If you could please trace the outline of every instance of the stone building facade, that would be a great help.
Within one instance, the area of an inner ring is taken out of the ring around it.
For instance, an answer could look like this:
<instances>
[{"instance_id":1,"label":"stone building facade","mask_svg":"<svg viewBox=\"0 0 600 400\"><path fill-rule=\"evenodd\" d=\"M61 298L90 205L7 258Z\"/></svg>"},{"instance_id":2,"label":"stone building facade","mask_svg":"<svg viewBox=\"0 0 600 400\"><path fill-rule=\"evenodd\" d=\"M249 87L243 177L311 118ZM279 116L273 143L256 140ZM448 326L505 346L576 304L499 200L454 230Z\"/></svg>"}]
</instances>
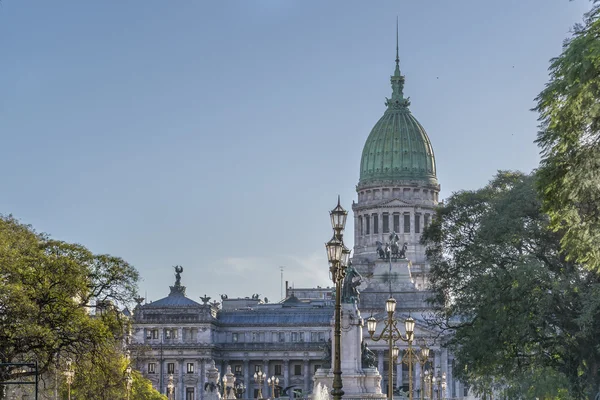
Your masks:
<instances>
[{"instance_id":1,"label":"stone building facade","mask_svg":"<svg viewBox=\"0 0 600 400\"><path fill-rule=\"evenodd\" d=\"M327 347L332 334L333 315L332 288L286 289L286 299L280 303L268 304L255 297L244 299L229 299L224 296L218 303L205 296L201 304L187 298L179 277L166 298L147 304L139 304L134 311L134 350L137 366L161 392L166 393L167 380L171 377L175 388L175 399L195 400L204 398L205 370L212 359L222 375L230 365L237 382L242 382L247 387L241 398L257 398L259 386L252 377L258 370L280 379L278 395L288 395L293 391L310 394L314 373L327 362ZM442 338L427 325L427 275L429 267L420 238L424 228L431 222L437 205L440 188L437 178L434 152L426 131L409 110L410 102L403 94L405 78L400 72L398 55L394 72L391 77L392 95L386 102L386 110L367 138L360 161L360 177L357 187L357 201L351 205L354 216L354 249L352 263L361 276L359 309L364 319L371 314L380 321L386 318L385 301L391 296L397 300L396 316L400 322L411 315L416 321L416 345L425 344L431 349L431 359L423 368L418 364L414 367L413 386L418 397L423 389L421 377L424 370L445 375L447 384L443 398L467 399L465 387L453 378L452 357L441 345ZM386 392L389 363L387 344L366 339L368 346L376 355L378 369L382 377L382 390ZM394 387L407 390L409 386L408 367L400 363L394 366ZM265 381L261 386L263 397L272 397ZM397 342L402 351L406 349L406 343ZM365 328L363 338L370 338Z\"/></svg>"}]
</instances>

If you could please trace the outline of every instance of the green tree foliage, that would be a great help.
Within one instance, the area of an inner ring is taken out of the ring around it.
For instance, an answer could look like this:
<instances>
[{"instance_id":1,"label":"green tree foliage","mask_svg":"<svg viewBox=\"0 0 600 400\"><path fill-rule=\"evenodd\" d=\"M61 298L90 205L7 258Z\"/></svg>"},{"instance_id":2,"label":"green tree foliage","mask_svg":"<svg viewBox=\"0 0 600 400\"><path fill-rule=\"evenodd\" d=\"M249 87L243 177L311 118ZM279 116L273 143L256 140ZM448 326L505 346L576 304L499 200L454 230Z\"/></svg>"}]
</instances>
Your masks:
<instances>
[{"instance_id":1,"label":"green tree foliage","mask_svg":"<svg viewBox=\"0 0 600 400\"><path fill-rule=\"evenodd\" d=\"M535 186L535 177L513 172L501 172L485 187L479 190L454 193L438 211L436 219L422 236L431 262L430 284L433 295L431 300L435 310L434 322L451 334L448 345L454 352L458 366L454 369L456 376L472 385L476 390L503 389L510 399L586 399L598 390L600 353L600 279L598 275L565 258L560 251L561 233L548 229L548 218L542 210Z\"/></svg>"},{"instance_id":2,"label":"green tree foliage","mask_svg":"<svg viewBox=\"0 0 600 400\"><path fill-rule=\"evenodd\" d=\"M38 361L40 373L48 372L57 362L58 356L78 359L90 354L99 354L115 343L116 337L123 333L123 320L92 317L91 312L94 304L108 304L121 305L130 301L134 295L138 278L138 272L122 259L107 255L96 255L81 245L54 240L43 234L38 234L29 226L22 224L13 218L0 216L0 362L5 363ZM0 371L0 382L11 379L21 378L29 373L3 367ZM0 399L3 392L0 387Z\"/></svg>"},{"instance_id":3,"label":"green tree foliage","mask_svg":"<svg viewBox=\"0 0 600 400\"><path fill-rule=\"evenodd\" d=\"M600 5L595 5L585 17L584 23L575 27L572 37L565 42L562 54L551 61L549 82L546 87L538 96L535 111L539 112L540 127L537 142L542 150L542 158L539 171L539 189L542 196L544 210L550 215L552 228L563 232L561 244L566 256L585 264L588 268L600 271L600 59Z\"/></svg>"},{"instance_id":4,"label":"green tree foliage","mask_svg":"<svg viewBox=\"0 0 600 400\"><path fill-rule=\"evenodd\" d=\"M108 342L106 347L100 351L91 352L81 355L75 362L76 369L71 392L73 398L91 400L127 400L127 378L126 369L129 364L127 359L120 350L118 342L112 342ZM133 370L131 375L132 379L129 400L166 400L166 396L162 395L152 387L151 382L142 376L139 371ZM63 384L62 393L66 393L67 386Z\"/></svg>"}]
</instances>

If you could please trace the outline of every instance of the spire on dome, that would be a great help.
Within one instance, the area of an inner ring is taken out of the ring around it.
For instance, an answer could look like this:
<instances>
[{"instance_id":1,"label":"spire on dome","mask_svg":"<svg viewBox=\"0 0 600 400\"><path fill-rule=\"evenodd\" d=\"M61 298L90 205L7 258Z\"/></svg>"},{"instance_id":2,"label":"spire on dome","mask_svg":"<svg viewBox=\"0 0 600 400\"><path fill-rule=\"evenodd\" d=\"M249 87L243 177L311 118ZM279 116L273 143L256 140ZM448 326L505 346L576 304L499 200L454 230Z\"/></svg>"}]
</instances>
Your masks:
<instances>
[{"instance_id":1,"label":"spire on dome","mask_svg":"<svg viewBox=\"0 0 600 400\"><path fill-rule=\"evenodd\" d=\"M398 18L397 16L396 33L396 58L395 63L396 61L396 66L394 74L394 76L398 76L402 75L400 74L399 61L400 63L399 54L399 37L398 22Z\"/></svg>"},{"instance_id":2,"label":"spire on dome","mask_svg":"<svg viewBox=\"0 0 600 400\"><path fill-rule=\"evenodd\" d=\"M386 98L386 106L388 106L388 109L406 109L410 104L409 98L404 98L403 93L405 78L401 73L399 65L400 61L399 56L399 27L398 18L397 16L396 33L396 55L395 64L396 62L394 73L391 78L392 90L393 88L391 100Z\"/></svg>"}]
</instances>

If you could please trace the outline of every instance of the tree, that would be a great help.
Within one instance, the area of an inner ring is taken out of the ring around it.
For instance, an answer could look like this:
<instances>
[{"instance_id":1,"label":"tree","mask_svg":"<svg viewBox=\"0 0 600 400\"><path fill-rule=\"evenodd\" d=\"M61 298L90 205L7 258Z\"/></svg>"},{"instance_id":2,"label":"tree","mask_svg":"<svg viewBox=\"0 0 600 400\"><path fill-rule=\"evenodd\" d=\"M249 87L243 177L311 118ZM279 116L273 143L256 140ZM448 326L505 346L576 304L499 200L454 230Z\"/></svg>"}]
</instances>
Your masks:
<instances>
[{"instance_id":1,"label":"tree","mask_svg":"<svg viewBox=\"0 0 600 400\"><path fill-rule=\"evenodd\" d=\"M108 343L115 340L115 329L123 329L123 320L116 327L112 321L108 324L106 318L95 317L90 313L96 305L114 304L121 305L129 302L135 294L138 274L134 268L120 258L107 255L95 255L83 246L50 239L48 235L36 233L30 226L22 224L11 216L5 217L0 216L0 362L5 363L38 361L40 373L48 372L59 358L71 357L76 359L90 353L102 351ZM32 373L12 368L1 368L0 373L0 382L24 377ZM0 386L0 400L5 392Z\"/></svg>"},{"instance_id":2,"label":"tree","mask_svg":"<svg viewBox=\"0 0 600 400\"><path fill-rule=\"evenodd\" d=\"M439 209L435 219L423 235L431 265L430 282L432 293L431 301L435 312L433 322L450 335L447 344L454 352L457 365L454 370L457 377L470 383L476 391L494 389L502 391L512 399L554 398L559 399L585 399L598 390L600 358L599 340L596 333L600 331L600 279L597 274L566 258L560 251L561 233L548 230L549 219L543 212L535 187L535 176L511 172L500 172L487 186L479 190L454 193Z\"/></svg>"},{"instance_id":3,"label":"tree","mask_svg":"<svg viewBox=\"0 0 600 400\"><path fill-rule=\"evenodd\" d=\"M564 43L562 55L551 60L550 71L550 81L536 99L538 105L533 109L539 113L540 129L536 140L542 151L542 158L539 170L539 188L543 202L543 208L550 216L550 226L555 230L562 232L561 244L567 258L583 263L590 269L600 271L600 175L600 5L595 4L590 12L585 15L584 23L575 26L573 36Z\"/></svg>"}]
</instances>

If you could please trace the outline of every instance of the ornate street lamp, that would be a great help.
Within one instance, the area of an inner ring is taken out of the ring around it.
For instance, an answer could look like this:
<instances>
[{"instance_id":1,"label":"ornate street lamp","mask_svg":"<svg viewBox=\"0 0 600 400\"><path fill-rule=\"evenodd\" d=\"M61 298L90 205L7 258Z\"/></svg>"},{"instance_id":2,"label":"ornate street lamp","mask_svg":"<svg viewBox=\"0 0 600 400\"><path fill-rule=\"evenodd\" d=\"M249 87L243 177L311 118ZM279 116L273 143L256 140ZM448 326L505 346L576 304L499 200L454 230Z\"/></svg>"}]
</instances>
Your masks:
<instances>
[{"instance_id":1,"label":"ornate street lamp","mask_svg":"<svg viewBox=\"0 0 600 400\"><path fill-rule=\"evenodd\" d=\"M130 398L130 394L132 386L133 381L132 374L132 370L131 366L128 366L126 369L126 380L127 396L127 400L131 399Z\"/></svg>"},{"instance_id":2,"label":"ornate street lamp","mask_svg":"<svg viewBox=\"0 0 600 400\"><path fill-rule=\"evenodd\" d=\"M341 289L346 271L349 261L351 251L343 244L343 233L348 212L340 205L340 199L338 195L338 204L330 213L331 222L334 234L331 240L325 244L329 261L331 278L336 287L334 334L334 356L332 394L334 400L341 400L344 393L341 374Z\"/></svg>"},{"instance_id":3,"label":"ornate street lamp","mask_svg":"<svg viewBox=\"0 0 600 400\"><path fill-rule=\"evenodd\" d=\"M246 391L246 387L244 383L243 382L239 382L235 384L235 388L236 396L238 399L242 398L243 395Z\"/></svg>"},{"instance_id":4,"label":"ornate street lamp","mask_svg":"<svg viewBox=\"0 0 600 400\"><path fill-rule=\"evenodd\" d=\"M420 391L420 400L424 400L425 392L425 375L423 372L426 364L429 360L430 349L427 347L426 343L422 343L420 354L418 353L415 354L417 360L421 366L421 372L420 376L421 380Z\"/></svg>"},{"instance_id":5,"label":"ornate street lamp","mask_svg":"<svg viewBox=\"0 0 600 400\"><path fill-rule=\"evenodd\" d=\"M268 384L271 388L272 394L272 399L274 399L276 398L275 393L275 386L278 385L279 385L279 379L274 376L271 377L267 379Z\"/></svg>"},{"instance_id":6,"label":"ornate street lamp","mask_svg":"<svg viewBox=\"0 0 600 400\"><path fill-rule=\"evenodd\" d=\"M372 316L367 319L367 328L371 338L374 341L384 340L388 341L389 351L388 382L388 400L393 400L393 365L398 356L399 350L395 351L394 345L399 339L408 343L410 347L414 338L414 329L415 321L410 317L404 321L405 326L406 336L403 336L397 327L397 320L393 319L396 306L396 301L392 296L386 301L385 308L388 316L383 329L378 337L374 336L377 326L377 320ZM409 364L409 399L413 400L412 395L412 371L411 364Z\"/></svg>"},{"instance_id":7,"label":"ornate street lamp","mask_svg":"<svg viewBox=\"0 0 600 400\"><path fill-rule=\"evenodd\" d=\"M402 362L409 366L409 371L411 371L413 366L418 362L424 371L424 366L427 362L429 358L429 350L424 341L420 348L420 352L416 351L412 346L412 343L409 342L408 348L405 353L403 357ZM425 376L423 372L420 375L421 382L420 399L424 400L424 380ZM412 379L409 384L412 393Z\"/></svg>"},{"instance_id":8,"label":"ornate street lamp","mask_svg":"<svg viewBox=\"0 0 600 400\"><path fill-rule=\"evenodd\" d=\"M65 376L66 381L68 388L68 400L71 400L71 385L73 382L75 372L74 369L71 358L67 358L66 361L66 368L64 372L63 373Z\"/></svg>"},{"instance_id":9,"label":"ornate street lamp","mask_svg":"<svg viewBox=\"0 0 600 400\"><path fill-rule=\"evenodd\" d=\"M446 374L445 372L441 374L440 375L440 370L438 369L437 377L432 377L433 384L437 384L437 398L438 400L442 400L444 396L443 397L443 392L445 392L446 388Z\"/></svg>"},{"instance_id":10,"label":"ornate street lamp","mask_svg":"<svg viewBox=\"0 0 600 400\"><path fill-rule=\"evenodd\" d=\"M433 400L433 374L429 370L425 370L424 375L424 380L426 385L427 391L427 398L431 400Z\"/></svg>"},{"instance_id":11,"label":"ornate street lamp","mask_svg":"<svg viewBox=\"0 0 600 400\"><path fill-rule=\"evenodd\" d=\"M228 380L226 375L224 375L222 376L223 390L223 399L227 399L228 398L227 393L227 382Z\"/></svg>"},{"instance_id":12,"label":"ornate street lamp","mask_svg":"<svg viewBox=\"0 0 600 400\"><path fill-rule=\"evenodd\" d=\"M254 374L254 378L255 382L258 386L258 390L257 399L263 399L262 394L262 386L264 383L265 378L265 374L261 371L259 371Z\"/></svg>"},{"instance_id":13,"label":"ornate street lamp","mask_svg":"<svg viewBox=\"0 0 600 400\"><path fill-rule=\"evenodd\" d=\"M173 400L174 388L175 387L172 374L171 373L168 377L168 382L167 386L168 392L168 398L169 400Z\"/></svg>"}]
</instances>

